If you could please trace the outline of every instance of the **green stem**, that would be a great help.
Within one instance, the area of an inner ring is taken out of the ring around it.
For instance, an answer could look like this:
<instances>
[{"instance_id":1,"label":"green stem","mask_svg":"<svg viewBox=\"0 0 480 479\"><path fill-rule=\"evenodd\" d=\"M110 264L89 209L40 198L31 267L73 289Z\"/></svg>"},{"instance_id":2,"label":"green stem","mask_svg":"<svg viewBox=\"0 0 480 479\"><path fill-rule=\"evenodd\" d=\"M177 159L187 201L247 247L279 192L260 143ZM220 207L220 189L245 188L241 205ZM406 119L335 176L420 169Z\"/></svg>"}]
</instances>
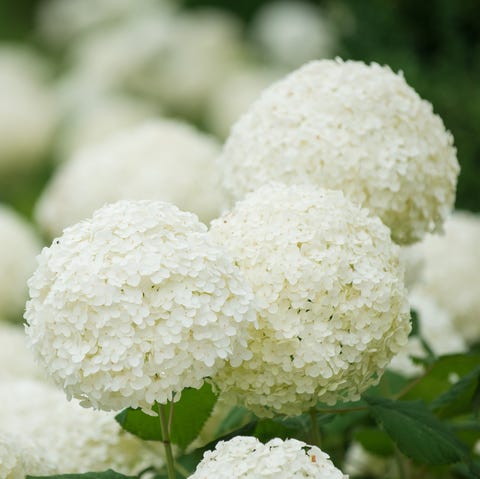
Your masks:
<instances>
[{"instance_id":1,"label":"green stem","mask_svg":"<svg viewBox=\"0 0 480 479\"><path fill-rule=\"evenodd\" d=\"M170 439L170 435L169 426L166 414L166 406L159 403L159 413L160 423L163 441L164 446L166 455L167 465L168 479L176 479L175 466L172 450ZM171 403L169 407L172 407Z\"/></svg>"},{"instance_id":2,"label":"green stem","mask_svg":"<svg viewBox=\"0 0 480 479\"><path fill-rule=\"evenodd\" d=\"M320 435L317 418L317 412L314 407L308 412L310 413L312 434L312 445L316 445L314 446L320 447L321 441Z\"/></svg>"}]
</instances>

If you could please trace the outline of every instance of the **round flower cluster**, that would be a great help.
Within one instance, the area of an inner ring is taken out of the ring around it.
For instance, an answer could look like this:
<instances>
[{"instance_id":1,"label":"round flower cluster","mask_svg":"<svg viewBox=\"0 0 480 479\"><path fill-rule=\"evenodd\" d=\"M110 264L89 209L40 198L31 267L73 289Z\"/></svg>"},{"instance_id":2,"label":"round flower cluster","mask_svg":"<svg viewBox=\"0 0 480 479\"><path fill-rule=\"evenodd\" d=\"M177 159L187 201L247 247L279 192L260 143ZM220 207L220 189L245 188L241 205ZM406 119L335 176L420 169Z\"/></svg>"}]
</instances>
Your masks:
<instances>
[{"instance_id":1,"label":"round flower cluster","mask_svg":"<svg viewBox=\"0 0 480 479\"><path fill-rule=\"evenodd\" d=\"M46 67L35 53L23 48L3 47L0 50L0 171L3 173L22 168L26 169L39 162L43 159L50 145L56 124L57 114L55 101L45 82Z\"/></svg>"},{"instance_id":2,"label":"round flower cluster","mask_svg":"<svg viewBox=\"0 0 480 479\"><path fill-rule=\"evenodd\" d=\"M348 479L345 475L333 465L328 455L315 446L311 446L294 439L283 440L276 438L263 445L257 438L238 436L226 442L222 441L218 443L214 451L205 452L203 459L190 479L240 479L254 477L260 479L289 479L298 477L316 479Z\"/></svg>"},{"instance_id":3,"label":"round flower cluster","mask_svg":"<svg viewBox=\"0 0 480 479\"><path fill-rule=\"evenodd\" d=\"M137 474L142 470L151 466L162 467L161 444L148 443L122 430L114 418L114 414L101 411L94 411L81 407L76 400L69 402L65 399L63 392L45 384L33 381L12 381L0 382L0 394L2 398L2 407L0 411L0 421L3 431L16 434L22 438L29 438L38 450L48 451L48 461L57 473L80 473L113 469L124 474Z\"/></svg>"},{"instance_id":4,"label":"round flower cluster","mask_svg":"<svg viewBox=\"0 0 480 479\"><path fill-rule=\"evenodd\" d=\"M19 326L0 322L0 380L25 378L26 379L45 379L44 371L36 365L32 352L26 347L26 338L23 329Z\"/></svg>"},{"instance_id":5,"label":"round flower cluster","mask_svg":"<svg viewBox=\"0 0 480 479\"><path fill-rule=\"evenodd\" d=\"M222 154L225 188L236 200L268 181L281 181L288 184L309 182L322 187L341 190L352 200L367 208L391 229L392 238L399 244L408 244L420 240L425 233L439 230L454 202L456 182L459 169L452 137L427 101L422 100L400 75L394 74L388 67L338 59L311 62L268 88L243 117L235 124Z\"/></svg>"},{"instance_id":6,"label":"round flower cluster","mask_svg":"<svg viewBox=\"0 0 480 479\"><path fill-rule=\"evenodd\" d=\"M249 281L256 296L259 328L251 331L250 346L253 357L237 368L227 367L222 369L215 379L219 387L227 396L238 400L257 414L267 416L276 413L294 415L302 413L319 401L331 404L344 400L356 400L365 389L378 381L389 361L406 343L410 328L409 310L398 253L399 247L391 242L388 228L377 218L370 217L367 210L358 207L345 198L340 191L320 190L308 185L269 184L249 195L230 212L212 222L211 233L214 240L228 248L236 263Z\"/></svg>"},{"instance_id":7,"label":"round flower cluster","mask_svg":"<svg viewBox=\"0 0 480 479\"><path fill-rule=\"evenodd\" d=\"M103 142L81 151L60 167L42 195L36 208L36 219L43 229L52 236L60 234L63 228L91 215L93 211L107 203L123 199L160 200L172 202L182 209L196 213L206 223L219 214L222 202L215 164L220 147L214 139L199 132L188 125L176 121L157 120L142 124L130 130L115 135Z\"/></svg>"},{"instance_id":8,"label":"round flower cluster","mask_svg":"<svg viewBox=\"0 0 480 479\"><path fill-rule=\"evenodd\" d=\"M456 211L445 223L445 236L429 236L418 246L424 256L424 269L418 287L433 298L444 309L452 316L454 324L457 330L469 344L480 341L480 253L479 249L480 239L480 216L470 213Z\"/></svg>"},{"instance_id":9,"label":"round flower cluster","mask_svg":"<svg viewBox=\"0 0 480 479\"><path fill-rule=\"evenodd\" d=\"M25 438L21 439L13 435L4 433L2 430L0 433L0 479L24 479L28 475L46 475L54 472L54 468L50 464L46 454Z\"/></svg>"},{"instance_id":10,"label":"round flower cluster","mask_svg":"<svg viewBox=\"0 0 480 479\"><path fill-rule=\"evenodd\" d=\"M317 59L331 57L336 41L334 30L320 9L316 6L306 2L297 0L282 0L265 4L258 12L253 21L252 30L252 37L263 52L267 60L291 68L296 68L306 62Z\"/></svg>"},{"instance_id":11,"label":"round flower cluster","mask_svg":"<svg viewBox=\"0 0 480 479\"><path fill-rule=\"evenodd\" d=\"M0 316L12 320L20 321L27 296L27 281L35 268L35 258L41 249L41 243L31 225L12 209L0 204Z\"/></svg>"},{"instance_id":12,"label":"round flower cluster","mask_svg":"<svg viewBox=\"0 0 480 479\"><path fill-rule=\"evenodd\" d=\"M421 290L416 289L410 293L409 298L410 306L417 314L419 325L419 332L421 336L436 355L441 355L465 352L467 348L465 341L455 328L451 315L446 311L440 307L434 299L424 294ZM411 336L405 346L398 355L393 358L387 369L395 371L408 377L423 372L423 367L413 362L411 357L426 357L428 354L419 336Z\"/></svg>"},{"instance_id":13,"label":"round flower cluster","mask_svg":"<svg viewBox=\"0 0 480 479\"><path fill-rule=\"evenodd\" d=\"M42 365L67 394L81 399L83 405L106 410L118 410L129 406L150 411L153 404L176 400L185 387L200 388L205 377L211 377L228 358L236 365L251 356L246 347L246 328L255 320L251 289L220 247L210 242L206 228L193 214L182 212L172 204L150 201L121 201L96 211L92 218L65 229L64 234L41 252L38 268L29 282L31 298L26 308L27 336Z\"/></svg>"}]
</instances>

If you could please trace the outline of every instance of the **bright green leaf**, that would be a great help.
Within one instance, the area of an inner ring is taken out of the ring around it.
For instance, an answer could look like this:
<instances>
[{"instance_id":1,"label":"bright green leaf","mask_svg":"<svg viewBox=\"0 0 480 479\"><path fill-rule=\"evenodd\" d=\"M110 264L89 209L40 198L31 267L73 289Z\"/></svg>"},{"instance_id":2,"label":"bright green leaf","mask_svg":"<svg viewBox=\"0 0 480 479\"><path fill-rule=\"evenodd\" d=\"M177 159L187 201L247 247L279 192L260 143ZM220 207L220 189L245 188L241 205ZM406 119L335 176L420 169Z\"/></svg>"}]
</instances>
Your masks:
<instances>
[{"instance_id":1,"label":"bright green leaf","mask_svg":"<svg viewBox=\"0 0 480 479\"><path fill-rule=\"evenodd\" d=\"M206 421L210 416L217 399L210 384L206 383L199 389L188 388L182 391L181 399L173 404L173 417L170 441L184 449L197 437ZM127 431L145 440L162 441L159 418L156 416L150 416L139 410L129 408L123 411L116 416L117 422ZM171 405L166 405L166 414L169 415Z\"/></svg>"},{"instance_id":2,"label":"bright green leaf","mask_svg":"<svg viewBox=\"0 0 480 479\"><path fill-rule=\"evenodd\" d=\"M447 425L438 420L422 401L394 401L378 397L368 396L364 398L369 405L370 413L405 455L421 463L434 464L447 464L460 461L465 454L466 448L456 437Z\"/></svg>"},{"instance_id":3,"label":"bright green leaf","mask_svg":"<svg viewBox=\"0 0 480 479\"><path fill-rule=\"evenodd\" d=\"M46 476L34 476L26 475L27 479L40 479L38 478L47 479L135 479L135 476L128 476L121 474L110 469L102 472L91 472L80 474L66 474Z\"/></svg>"}]
</instances>

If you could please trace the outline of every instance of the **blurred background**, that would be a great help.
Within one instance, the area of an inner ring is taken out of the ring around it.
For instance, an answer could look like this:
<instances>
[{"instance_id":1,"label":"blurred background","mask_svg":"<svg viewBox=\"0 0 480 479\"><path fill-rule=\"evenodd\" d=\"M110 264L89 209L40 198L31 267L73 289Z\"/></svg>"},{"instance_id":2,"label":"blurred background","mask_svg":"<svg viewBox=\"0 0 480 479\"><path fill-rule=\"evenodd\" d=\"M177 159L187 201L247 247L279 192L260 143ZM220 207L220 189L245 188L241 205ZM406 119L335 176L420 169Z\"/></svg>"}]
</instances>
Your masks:
<instances>
[{"instance_id":1,"label":"blurred background","mask_svg":"<svg viewBox=\"0 0 480 479\"><path fill-rule=\"evenodd\" d=\"M54 97L51 118L44 119L43 132L35 131L36 138L19 140L23 148L13 144L18 133L4 129L12 144L0 149L0 155L10 159L0 159L0 200L8 203L27 216L31 215L36 199L57 163L65 158L93 132L79 131L91 122L91 130L112 131L150 113L183 118L222 138L227 135L230 124L264 86L310 59L335 56L389 64L395 71L402 70L409 84L432 104L454 136L462 169L458 185L457 208L480 211L480 3L474 0L418 2L413 0L342 0L273 2L265 0L189 0L179 1L131 0L0 0L0 71L18 68L11 76L31 75L33 85L20 85L14 77L9 80L18 88L34 89L29 109L37 99L40 80ZM96 105L107 96L109 101L95 112L85 104L93 98ZM25 128L39 129L32 112ZM16 56L19 46L25 46L23 64ZM1 95L16 102L4 86ZM124 117L116 126L109 116ZM6 165L22 162L29 167ZM94 120L104 125L94 127ZM116 102L110 101L113 92ZM178 58L172 59L172 50Z\"/></svg>"}]
</instances>

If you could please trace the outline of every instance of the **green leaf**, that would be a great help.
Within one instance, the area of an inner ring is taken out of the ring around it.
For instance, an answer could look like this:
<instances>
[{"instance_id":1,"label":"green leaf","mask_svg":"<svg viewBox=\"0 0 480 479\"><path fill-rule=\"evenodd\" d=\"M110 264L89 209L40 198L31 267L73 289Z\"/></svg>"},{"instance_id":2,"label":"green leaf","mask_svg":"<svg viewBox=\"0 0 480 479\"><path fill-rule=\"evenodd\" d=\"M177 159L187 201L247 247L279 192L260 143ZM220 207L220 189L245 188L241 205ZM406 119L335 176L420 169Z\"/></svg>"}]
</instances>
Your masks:
<instances>
[{"instance_id":1,"label":"green leaf","mask_svg":"<svg viewBox=\"0 0 480 479\"><path fill-rule=\"evenodd\" d=\"M254 419L254 414L245 408L238 406L234 406L229 412L222 422L219 426L216 432L216 436L222 436L232 431L241 427Z\"/></svg>"},{"instance_id":2,"label":"green leaf","mask_svg":"<svg viewBox=\"0 0 480 479\"><path fill-rule=\"evenodd\" d=\"M375 455L385 457L392 456L395 451L394 445L388 435L383 431L377 428L369 428L365 427L354 431L354 439L362 445L365 450Z\"/></svg>"},{"instance_id":3,"label":"green leaf","mask_svg":"<svg viewBox=\"0 0 480 479\"><path fill-rule=\"evenodd\" d=\"M456 437L447 425L437 419L422 401L395 401L378 397L368 396L364 398L369 405L370 413L405 455L419 462L429 464L447 464L460 461L466 455L466 448Z\"/></svg>"},{"instance_id":4,"label":"green leaf","mask_svg":"<svg viewBox=\"0 0 480 479\"><path fill-rule=\"evenodd\" d=\"M417 312L413 309L410 310L411 320L411 326L412 326L410 334L411 337L420 335L420 323Z\"/></svg>"},{"instance_id":5,"label":"green leaf","mask_svg":"<svg viewBox=\"0 0 480 479\"><path fill-rule=\"evenodd\" d=\"M480 383L480 366L459 380L448 390L433 401L430 406L438 416L444 418L472 412L474 407L474 401L475 395Z\"/></svg>"},{"instance_id":6,"label":"green leaf","mask_svg":"<svg viewBox=\"0 0 480 479\"><path fill-rule=\"evenodd\" d=\"M442 356L429 366L427 371L421 379L415 382L414 386L410 388L408 392L402 396L402 399L409 400L421 399L427 403L432 402L441 395L450 389L452 385L451 378L454 375L462 377L468 374L476 368L480 363L480 353L473 353L469 354L458 354Z\"/></svg>"},{"instance_id":7,"label":"green leaf","mask_svg":"<svg viewBox=\"0 0 480 479\"><path fill-rule=\"evenodd\" d=\"M300 439L309 434L310 426L310 419L308 415L302 415L300 416L285 418L279 417L271 419L260 419L258 422L252 435L258 438L262 442L267 442L272 439L277 437L283 439L293 438Z\"/></svg>"},{"instance_id":8,"label":"green leaf","mask_svg":"<svg viewBox=\"0 0 480 479\"><path fill-rule=\"evenodd\" d=\"M110 469L102 472L91 472L80 474L65 474L46 476L33 476L27 475L26 478L29 479L40 479L38 478L47 479L135 479L137 476L128 476L121 474Z\"/></svg>"},{"instance_id":9,"label":"green leaf","mask_svg":"<svg viewBox=\"0 0 480 479\"><path fill-rule=\"evenodd\" d=\"M206 421L209 417L216 402L217 398L213 392L210 384L206 383L199 389L187 388L182 391L181 399L173 404L173 417L170 441L184 449L197 437ZM161 441L163 439L161 434L159 418L156 416L150 416L137 409L128 408L117 415L115 420L127 431L145 440ZM169 415L171 404L166 405L166 414ZM157 405L153 410L157 410Z\"/></svg>"}]
</instances>

